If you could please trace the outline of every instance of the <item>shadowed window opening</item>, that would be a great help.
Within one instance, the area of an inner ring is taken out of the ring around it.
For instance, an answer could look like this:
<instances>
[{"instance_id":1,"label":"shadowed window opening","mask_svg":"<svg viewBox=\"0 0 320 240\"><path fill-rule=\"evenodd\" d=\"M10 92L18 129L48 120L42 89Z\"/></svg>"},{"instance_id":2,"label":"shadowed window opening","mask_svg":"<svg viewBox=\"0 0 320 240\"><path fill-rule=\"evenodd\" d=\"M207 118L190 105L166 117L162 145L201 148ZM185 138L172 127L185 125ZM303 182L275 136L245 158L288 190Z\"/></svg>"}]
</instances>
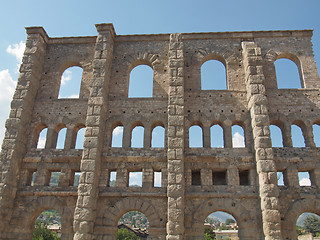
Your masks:
<instances>
[{"instance_id":1,"label":"shadowed window opening","mask_svg":"<svg viewBox=\"0 0 320 240\"><path fill-rule=\"evenodd\" d=\"M132 149L133 148L143 148L144 131L144 127L140 126L135 127L132 131L131 144Z\"/></svg>"},{"instance_id":2,"label":"shadowed window opening","mask_svg":"<svg viewBox=\"0 0 320 240\"><path fill-rule=\"evenodd\" d=\"M210 129L211 147L212 148L223 148L224 146L223 133L223 129L220 125L216 124L217 125L213 125Z\"/></svg>"},{"instance_id":3,"label":"shadowed window opening","mask_svg":"<svg viewBox=\"0 0 320 240\"><path fill-rule=\"evenodd\" d=\"M298 172L299 184L301 186L310 186L312 185L309 172L305 171L307 172Z\"/></svg>"},{"instance_id":4,"label":"shadowed window opening","mask_svg":"<svg viewBox=\"0 0 320 240\"><path fill-rule=\"evenodd\" d=\"M46 141L47 137L47 134L48 128L45 128L40 132L37 145L37 149L41 149L45 148Z\"/></svg>"},{"instance_id":5,"label":"shadowed window opening","mask_svg":"<svg viewBox=\"0 0 320 240\"><path fill-rule=\"evenodd\" d=\"M112 142L111 147L122 147L123 135L123 131L124 127L122 126L118 126L114 128L112 132Z\"/></svg>"},{"instance_id":6,"label":"shadowed window opening","mask_svg":"<svg viewBox=\"0 0 320 240\"><path fill-rule=\"evenodd\" d=\"M244 185L246 186L250 185L249 174L249 170L241 170L243 171L239 171L239 175L240 185Z\"/></svg>"},{"instance_id":7,"label":"shadowed window opening","mask_svg":"<svg viewBox=\"0 0 320 240\"><path fill-rule=\"evenodd\" d=\"M64 149L65 142L66 136L67 128L63 128L59 131L58 135L56 149Z\"/></svg>"},{"instance_id":8,"label":"shadowed window opening","mask_svg":"<svg viewBox=\"0 0 320 240\"><path fill-rule=\"evenodd\" d=\"M213 171L212 174L212 179L213 185L227 185L226 175L226 171Z\"/></svg>"},{"instance_id":9,"label":"shadowed window opening","mask_svg":"<svg viewBox=\"0 0 320 240\"><path fill-rule=\"evenodd\" d=\"M129 172L129 187L142 187L142 171L136 172Z\"/></svg>"},{"instance_id":10,"label":"shadowed window opening","mask_svg":"<svg viewBox=\"0 0 320 240\"><path fill-rule=\"evenodd\" d=\"M49 186L58 186L59 184L59 180L61 172L56 172L52 171L51 173L50 171L50 179Z\"/></svg>"},{"instance_id":11,"label":"shadowed window opening","mask_svg":"<svg viewBox=\"0 0 320 240\"><path fill-rule=\"evenodd\" d=\"M201 126L195 125L189 128L189 147L192 148L199 148L203 147L203 134Z\"/></svg>"},{"instance_id":12,"label":"shadowed window opening","mask_svg":"<svg viewBox=\"0 0 320 240\"><path fill-rule=\"evenodd\" d=\"M295 125L291 125L291 131L293 147L305 147L305 142L302 130L299 126Z\"/></svg>"},{"instance_id":13,"label":"shadowed window opening","mask_svg":"<svg viewBox=\"0 0 320 240\"><path fill-rule=\"evenodd\" d=\"M162 176L162 172L160 171L154 171L154 177L153 179L154 183L154 187L161 187L162 185L161 186Z\"/></svg>"},{"instance_id":14,"label":"shadowed window opening","mask_svg":"<svg viewBox=\"0 0 320 240\"><path fill-rule=\"evenodd\" d=\"M37 170L33 169L29 170L28 171L27 181L26 185L29 186L34 186L36 178Z\"/></svg>"},{"instance_id":15,"label":"shadowed window opening","mask_svg":"<svg viewBox=\"0 0 320 240\"><path fill-rule=\"evenodd\" d=\"M108 186L111 187L116 187L116 180L117 172L115 171L110 171L109 178Z\"/></svg>"},{"instance_id":16,"label":"shadowed window opening","mask_svg":"<svg viewBox=\"0 0 320 240\"><path fill-rule=\"evenodd\" d=\"M83 149L84 137L85 131L85 127L84 127L80 129L79 129L77 133L75 148L76 149Z\"/></svg>"},{"instance_id":17,"label":"shadowed window opening","mask_svg":"<svg viewBox=\"0 0 320 240\"><path fill-rule=\"evenodd\" d=\"M153 70L150 66L146 65L139 65L132 69L131 73L130 74L129 84L128 97L131 98L149 98L153 96Z\"/></svg>"},{"instance_id":18,"label":"shadowed window opening","mask_svg":"<svg viewBox=\"0 0 320 240\"><path fill-rule=\"evenodd\" d=\"M192 170L192 185L200 186L201 184L201 174L200 170Z\"/></svg>"},{"instance_id":19,"label":"shadowed window opening","mask_svg":"<svg viewBox=\"0 0 320 240\"><path fill-rule=\"evenodd\" d=\"M62 75L60 85L59 94L58 98L60 99L67 98L79 98L81 83L83 70L81 67L73 66L75 67L70 67L65 70Z\"/></svg>"},{"instance_id":20,"label":"shadowed window opening","mask_svg":"<svg viewBox=\"0 0 320 240\"><path fill-rule=\"evenodd\" d=\"M209 60L202 64L201 69L201 90L227 90L227 89L226 69L223 63L217 60Z\"/></svg>"},{"instance_id":21,"label":"shadowed window opening","mask_svg":"<svg viewBox=\"0 0 320 240\"><path fill-rule=\"evenodd\" d=\"M277 80L278 89L288 89L301 88L301 82L300 77L299 70L297 66L294 62L289 59L282 58L275 61L276 76Z\"/></svg>"},{"instance_id":22,"label":"shadowed window opening","mask_svg":"<svg viewBox=\"0 0 320 240\"><path fill-rule=\"evenodd\" d=\"M152 136L151 147L158 148L164 148L165 134L165 128L161 126L158 126L154 128L152 132Z\"/></svg>"},{"instance_id":23,"label":"shadowed window opening","mask_svg":"<svg viewBox=\"0 0 320 240\"><path fill-rule=\"evenodd\" d=\"M283 147L283 139L281 130L278 126L274 125L270 125L270 135L272 143L272 147Z\"/></svg>"}]
</instances>

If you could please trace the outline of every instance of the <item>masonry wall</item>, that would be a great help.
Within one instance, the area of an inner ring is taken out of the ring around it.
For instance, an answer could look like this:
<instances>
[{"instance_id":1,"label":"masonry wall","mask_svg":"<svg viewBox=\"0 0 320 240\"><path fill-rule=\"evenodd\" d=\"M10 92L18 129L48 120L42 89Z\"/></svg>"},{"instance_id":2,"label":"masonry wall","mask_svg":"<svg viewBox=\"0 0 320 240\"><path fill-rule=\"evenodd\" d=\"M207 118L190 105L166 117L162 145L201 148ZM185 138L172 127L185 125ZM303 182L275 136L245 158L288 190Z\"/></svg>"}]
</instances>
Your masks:
<instances>
[{"instance_id":1,"label":"masonry wall","mask_svg":"<svg viewBox=\"0 0 320 240\"><path fill-rule=\"evenodd\" d=\"M41 212L47 209L56 209L62 217L62 239L115 239L118 221L123 214L132 210L142 211L150 221L149 239L203 239L204 220L213 211L224 211L233 215L239 224L239 239L296 239L295 224L299 215L304 212L320 213L320 180L319 151L313 140L312 125L320 123L319 100L320 80L313 56L310 30L292 31L166 34L158 35L116 35L111 24L98 24L98 37L50 38L41 27L27 28L28 37L20 74L2 147L0 167L1 172L0 225L0 239L31 239L34 221ZM153 68L153 98L128 98L130 72L135 67L143 64ZM227 90L201 90L201 65L208 60L218 60L226 66ZM274 63L279 58L286 58L295 62L299 69L302 89L278 89ZM79 99L58 99L62 73L70 66L80 66L83 70ZM201 126L203 133L203 148L189 148L189 128L194 125ZM211 148L210 137L210 127L217 123L223 128L224 148ZM293 148L290 128L293 123L300 126L304 135L306 147ZM244 128L245 148L233 148L231 128L234 124ZM136 126L144 126L144 148L131 148L131 131ZM151 148L152 130L157 126L163 126L165 130L164 148ZM283 137L283 148L271 147L269 124L280 126ZM124 126L122 148L112 147L112 130L118 126ZM143 175L141 188L128 187L129 175L131 171L141 171ZM302 171L308 171L311 177L311 187L299 187L298 173ZM86 126L84 149L75 149L75 140L78 130ZM67 127L65 149L55 149L59 129ZM40 131L48 128L46 145L44 149L36 149ZM61 172L59 186L49 186L50 172ZM161 187L154 187L153 174L156 170L162 174ZM214 175L218 172L225 174L225 184L214 184ZM110 172L117 172L116 187L109 186ZM277 186L277 175L280 171L284 173L285 186ZM73 186L74 172L81 172L79 187ZM247 177L247 184L242 184L241 175L244 171ZM31 176L36 171L36 178L31 187Z\"/></svg>"}]
</instances>

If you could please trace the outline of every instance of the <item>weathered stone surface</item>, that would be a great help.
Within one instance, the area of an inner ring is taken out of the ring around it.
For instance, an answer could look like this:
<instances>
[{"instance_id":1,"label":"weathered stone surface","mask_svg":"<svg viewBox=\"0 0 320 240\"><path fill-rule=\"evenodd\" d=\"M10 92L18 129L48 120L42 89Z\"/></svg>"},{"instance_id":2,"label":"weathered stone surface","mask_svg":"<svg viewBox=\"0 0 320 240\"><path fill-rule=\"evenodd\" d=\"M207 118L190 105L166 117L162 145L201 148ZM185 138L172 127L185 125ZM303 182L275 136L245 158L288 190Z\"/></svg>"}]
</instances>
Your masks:
<instances>
[{"instance_id":1,"label":"weathered stone surface","mask_svg":"<svg viewBox=\"0 0 320 240\"><path fill-rule=\"evenodd\" d=\"M62 239L115 239L118 221L123 214L132 210L142 211L150 222L149 239L203 239L203 222L209 214L216 211L224 211L233 215L238 222L240 239L296 239L295 221L302 212L320 212L320 172L318 163L320 154L313 140L312 124L319 123L320 108L319 94L320 82L313 56L311 40L312 30L287 31L134 35L123 36L115 34L112 24L97 24L97 36L92 37L50 38L41 27L27 28L28 37L17 86L13 99L0 156L0 239L31 239L33 222L43 209L56 209L62 217ZM128 93L131 70L139 65L149 65L153 71L153 92L151 98L129 98ZM201 65L208 60L218 60L226 66L227 90L201 90ZM280 58L287 58L297 63L302 89L278 89L274 62ZM58 99L62 73L70 66L80 66L83 70L79 99ZM203 147L189 148L189 128L195 125L201 127ZM305 140L306 148L292 148L291 124L301 127ZM284 148L272 148L269 125L274 124L282 130ZM131 143L132 131L136 126L144 126L143 148L134 148ZM153 129L159 126L165 127L164 148L152 147ZM243 148L234 146L232 128L236 124L244 129L245 144ZM223 129L223 148L210 147L215 140L210 128L215 124ZM300 171L309 171L312 187L300 187L298 175ZM142 176L142 187L129 187L130 172L140 172ZM117 127L122 127L122 147L112 147L113 130ZM84 149L75 149L78 130L85 127ZM48 128L45 149L36 149L40 131ZM62 128L67 128L64 149L56 149L58 134ZM50 186L51 172L61 172L58 186ZM276 185L279 170L283 173L284 187ZM81 173L79 187L72 186L76 172ZM161 175L161 187L155 187L155 173ZM116 174L116 187L110 186L110 176Z\"/></svg>"}]
</instances>

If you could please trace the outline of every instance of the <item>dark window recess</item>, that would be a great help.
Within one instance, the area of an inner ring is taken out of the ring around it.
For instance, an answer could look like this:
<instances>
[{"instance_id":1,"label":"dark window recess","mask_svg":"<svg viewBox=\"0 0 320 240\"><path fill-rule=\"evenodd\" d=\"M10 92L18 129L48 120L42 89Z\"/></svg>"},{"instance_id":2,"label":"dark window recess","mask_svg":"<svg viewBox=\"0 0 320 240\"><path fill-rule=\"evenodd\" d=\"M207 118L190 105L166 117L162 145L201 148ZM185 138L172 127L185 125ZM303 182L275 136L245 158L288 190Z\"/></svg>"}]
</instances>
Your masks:
<instances>
[{"instance_id":1,"label":"dark window recess","mask_svg":"<svg viewBox=\"0 0 320 240\"><path fill-rule=\"evenodd\" d=\"M245 171L240 171L239 173L240 185L248 185L246 186L250 185L249 180L249 170L243 170Z\"/></svg>"},{"instance_id":2,"label":"dark window recess","mask_svg":"<svg viewBox=\"0 0 320 240\"><path fill-rule=\"evenodd\" d=\"M227 185L226 176L226 171L221 171L223 172L219 171L221 172L213 172L212 177L213 185Z\"/></svg>"},{"instance_id":3,"label":"dark window recess","mask_svg":"<svg viewBox=\"0 0 320 240\"><path fill-rule=\"evenodd\" d=\"M192 185L197 185L197 186L201 185L201 175L199 170L194 170L196 171L192 171Z\"/></svg>"}]
</instances>

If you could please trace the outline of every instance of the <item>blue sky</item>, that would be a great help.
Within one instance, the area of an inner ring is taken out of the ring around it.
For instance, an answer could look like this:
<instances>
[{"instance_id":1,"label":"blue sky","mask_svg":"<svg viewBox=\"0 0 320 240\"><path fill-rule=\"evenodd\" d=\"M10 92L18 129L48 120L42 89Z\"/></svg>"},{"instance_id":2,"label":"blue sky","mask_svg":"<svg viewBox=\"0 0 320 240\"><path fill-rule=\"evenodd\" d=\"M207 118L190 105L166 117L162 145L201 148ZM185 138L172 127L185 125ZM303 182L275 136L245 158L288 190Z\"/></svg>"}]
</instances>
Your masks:
<instances>
[{"instance_id":1,"label":"blue sky","mask_svg":"<svg viewBox=\"0 0 320 240\"><path fill-rule=\"evenodd\" d=\"M8 116L10 103L18 76L18 66L21 60L26 35L24 27L31 26L43 26L50 37L80 36L97 35L94 23L113 23L117 34L151 34L181 32L207 32L279 30L314 29L313 43L316 62L319 70L320 66L320 0L271 0L267 1L257 0L230 0L226 1L208 0L191 1L173 0L150 1L143 0L137 1L129 0L107 1L98 1L64 0L46 1L42 0L18 1L4 1L0 10L0 26L1 30L0 43L0 97L0 143L4 135L4 121Z\"/></svg>"}]
</instances>

